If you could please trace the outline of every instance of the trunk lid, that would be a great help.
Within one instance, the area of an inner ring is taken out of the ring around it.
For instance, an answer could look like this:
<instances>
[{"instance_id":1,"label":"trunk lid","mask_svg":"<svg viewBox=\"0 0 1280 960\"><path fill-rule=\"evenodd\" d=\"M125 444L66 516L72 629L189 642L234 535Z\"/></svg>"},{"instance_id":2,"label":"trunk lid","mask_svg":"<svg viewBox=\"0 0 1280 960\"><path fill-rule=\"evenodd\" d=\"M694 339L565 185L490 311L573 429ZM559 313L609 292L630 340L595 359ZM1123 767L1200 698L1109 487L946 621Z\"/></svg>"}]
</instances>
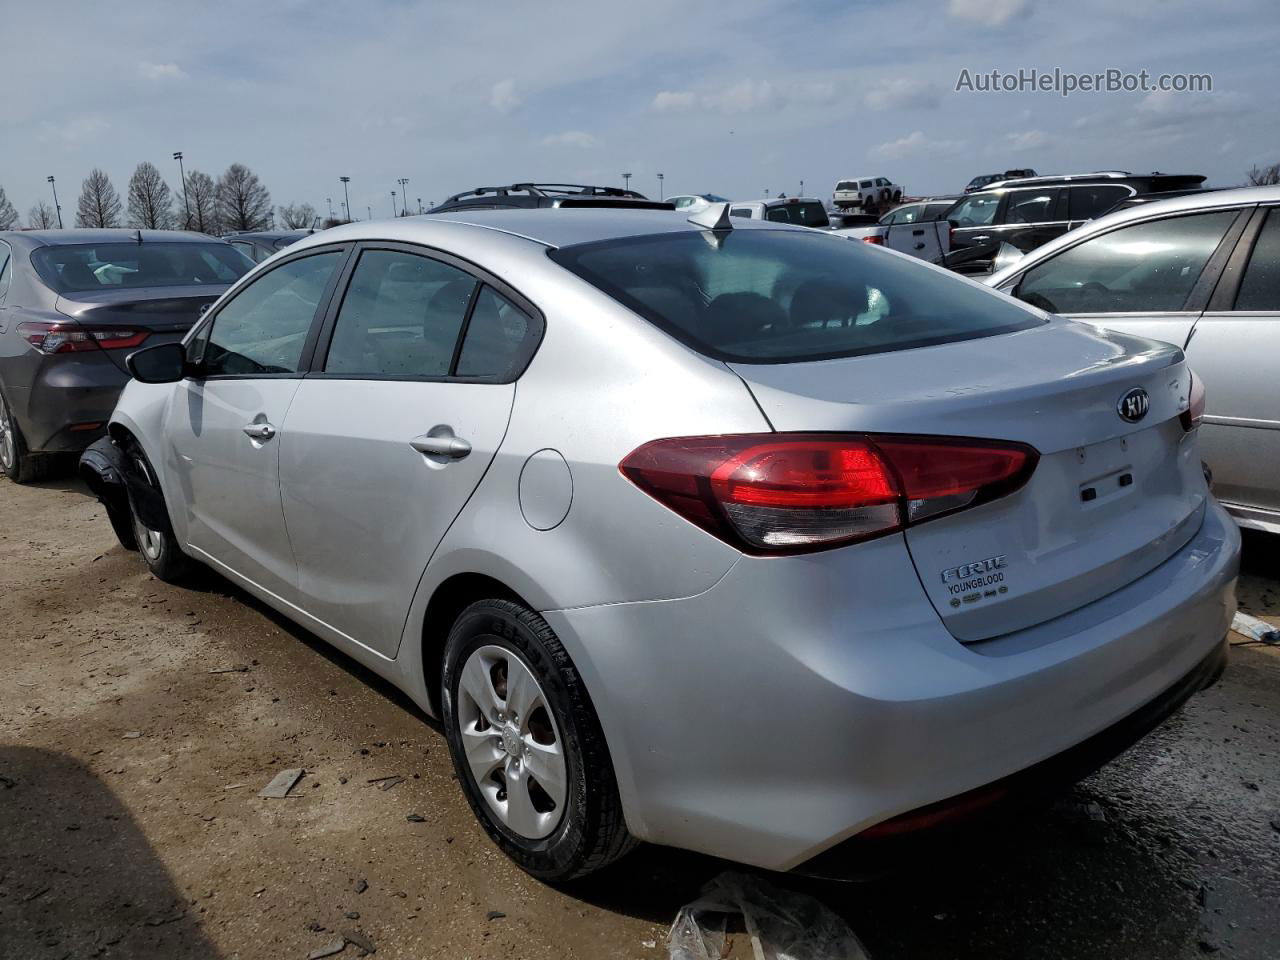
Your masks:
<instances>
[{"instance_id":1,"label":"trunk lid","mask_svg":"<svg viewBox=\"0 0 1280 960\"><path fill-rule=\"evenodd\" d=\"M1172 346L1056 319L1045 325L1020 332L931 347L844 359L788 364L733 364L776 430L915 434L1019 441L1037 448L1041 459L1026 486L998 500L908 527L904 535L922 585L949 631L960 641L974 642L1033 626L1090 603L1148 573L1184 545L1200 526L1208 495L1193 434L1185 434L1178 417L1188 403L1189 375L1181 350ZM1137 387L1146 391L1150 410L1136 422L1127 422L1118 411L1121 398Z\"/></svg>"},{"instance_id":2,"label":"trunk lid","mask_svg":"<svg viewBox=\"0 0 1280 960\"><path fill-rule=\"evenodd\" d=\"M81 324L96 329L147 330L149 335L143 345L148 346L181 339L200 317L203 309L210 305L229 288L229 284L203 284L193 286L140 288L78 292L72 296L60 295L56 303L57 311ZM129 350L106 350L107 355L122 369Z\"/></svg>"}]
</instances>

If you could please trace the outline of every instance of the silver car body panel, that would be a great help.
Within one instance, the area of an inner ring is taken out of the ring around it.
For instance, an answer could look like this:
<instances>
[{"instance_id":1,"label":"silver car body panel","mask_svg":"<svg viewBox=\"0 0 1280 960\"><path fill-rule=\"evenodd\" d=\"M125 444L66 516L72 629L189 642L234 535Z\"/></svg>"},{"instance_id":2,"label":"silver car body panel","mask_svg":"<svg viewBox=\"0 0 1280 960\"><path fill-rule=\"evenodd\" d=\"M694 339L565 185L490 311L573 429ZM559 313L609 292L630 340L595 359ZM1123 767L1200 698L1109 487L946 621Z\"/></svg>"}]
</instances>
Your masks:
<instances>
[{"instance_id":1,"label":"silver car body panel","mask_svg":"<svg viewBox=\"0 0 1280 960\"><path fill-rule=\"evenodd\" d=\"M678 212L542 210L445 214L336 228L288 249L370 239L414 243L448 252L506 281L545 315L543 343L515 384L414 383L308 377L275 379L279 395L233 408L251 423L273 403L274 440L258 444L241 434L236 457L275 456L279 478L274 492L284 539L259 555L243 529L210 536L226 518L200 516L210 505L188 503L209 458L175 431L194 386L128 384L111 422L138 439L158 474L178 540L257 596L397 685L430 713L440 638L426 629L428 606L460 576L491 577L543 614L563 642L592 697L612 755L628 825L637 836L774 868L788 868L880 820L998 778L1058 752L1113 723L1166 689L1221 641L1233 612L1239 536L1214 503L1198 504L1203 521L1158 565L1083 606L995 638L961 644L922 585L910 532L799 557L749 557L689 523L630 483L617 468L630 451L655 438L797 429L932 432L1029 440L1045 451L1127 434L1125 423L1087 402L1074 422L1064 415L1071 392L1180 374L1177 350L1054 320L1036 338L1018 334L852 360L735 368L695 353L546 257L549 246L691 228ZM472 442L474 462L427 463L408 441L444 423ZM256 505L224 503L252 518L272 503L269 464L238 483ZM1152 423L1173 414L1175 401L1153 389ZM1197 457L1194 432L1169 456ZM273 558L286 550L297 557L292 578ZM739 220L734 229L806 230ZM961 548L975 529L959 524L951 534Z\"/></svg>"}]
</instances>

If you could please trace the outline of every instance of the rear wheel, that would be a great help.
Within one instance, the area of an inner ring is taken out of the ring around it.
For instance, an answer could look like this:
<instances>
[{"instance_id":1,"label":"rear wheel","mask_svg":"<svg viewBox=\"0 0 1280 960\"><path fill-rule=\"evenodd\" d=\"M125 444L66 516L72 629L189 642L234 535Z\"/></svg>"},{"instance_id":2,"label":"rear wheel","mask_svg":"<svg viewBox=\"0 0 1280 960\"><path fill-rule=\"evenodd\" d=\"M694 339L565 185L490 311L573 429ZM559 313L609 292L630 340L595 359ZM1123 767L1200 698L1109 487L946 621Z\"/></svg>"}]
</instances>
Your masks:
<instances>
[{"instance_id":1,"label":"rear wheel","mask_svg":"<svg viewBox=\"0 0 1280 960\"><path fill-rule=\"evenodd\" d=\"M138 550L151 572L156 578L169 583L180 583L190 574L191 562L182 552L172 532L153 529L141 520L134 505L130 501L131 529ZM129 439L125 444L125 452L130 468L137 477L153 488L158 489L159 485L155 474L141 449L135 441Z\"/></svg>"},{"instance_id":2,"label":"rear wheel","mask_svg":"<svg viewBox=\"0 0 1280 960\"><path fill-rule=\"evenodd\" d=\"M15 483L30 483L44 478L48 474L49 462L47 457L29 452L24 438L13 416L2 391L0 391L0 469Z\"/></svg>"},{"instance_id":3,"label":"rear wheel","mask_svg":"<svg viewBox=\"0 0 1280 960\"><path fill-rule=\"evenodd\" d=\"M455 622L446 644L442 686L443 721L456 772L472 810L496 844L529 874L547 881L564 881L596 871L629 851L634 844L625 826L613 768L599 723L578 673L551 628L535 613L507 600L486 600L470 605Z\"/></svg>"}]
</instances>

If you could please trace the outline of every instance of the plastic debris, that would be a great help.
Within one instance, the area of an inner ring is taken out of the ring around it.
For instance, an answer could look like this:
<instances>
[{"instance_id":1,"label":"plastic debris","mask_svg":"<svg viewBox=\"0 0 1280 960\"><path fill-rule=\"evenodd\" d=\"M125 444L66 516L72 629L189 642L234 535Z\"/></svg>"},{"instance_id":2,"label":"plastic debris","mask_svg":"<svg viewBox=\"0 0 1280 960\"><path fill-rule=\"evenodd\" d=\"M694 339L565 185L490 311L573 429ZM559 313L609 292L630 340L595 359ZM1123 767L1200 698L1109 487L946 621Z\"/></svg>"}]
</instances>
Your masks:
<instances>
[{"instance_id":1,"label":"plastic debris","mask_svg":"<svg viewBox=\"0 0 1280 960\"><path fill-rule=\"evenodd\" d=\"M280 772L258 793L258 797L278 799L286 797L301 778L304 772L303 768L291 768Z\"/></svg>"},{"instance_id":2,"label":"plastic debris","mask_svg":"<svg viewBox=\"0 0 1280 960\"><path fill-rule=\"evenodd\" d=\"M1280 629L1260 619L1237 611L1232 623L1232 628L1235 632L1267 645L1280 645Z\"/></svg>"},{"instance_id":3,"label":"plastic debris","mask_svg":"<svg viewBox=\"0 0 1280 960\"><path fill-rule=\"evenodd\" d=\"M667 937L668 960L717 960L724 954L726 922L729 916L740 915L751 944L754 960L869 960L866 950L846 923L817 900L807 895L779 888L758 877L726 871L705 885L699 899L681 908Z\"/></svg>"},{"instance_id":4,"label":"plastic debris","mask_svg":"<svg viewBox=\"0 0 1280 960\"><path fill-rule=\"evenodd\" d=\"M316 949L308 954L308 960L319 960L339 954L344 950L347 944L347 940L343 938L334 941L326 945Z\"/></svg>"}]
</instances>

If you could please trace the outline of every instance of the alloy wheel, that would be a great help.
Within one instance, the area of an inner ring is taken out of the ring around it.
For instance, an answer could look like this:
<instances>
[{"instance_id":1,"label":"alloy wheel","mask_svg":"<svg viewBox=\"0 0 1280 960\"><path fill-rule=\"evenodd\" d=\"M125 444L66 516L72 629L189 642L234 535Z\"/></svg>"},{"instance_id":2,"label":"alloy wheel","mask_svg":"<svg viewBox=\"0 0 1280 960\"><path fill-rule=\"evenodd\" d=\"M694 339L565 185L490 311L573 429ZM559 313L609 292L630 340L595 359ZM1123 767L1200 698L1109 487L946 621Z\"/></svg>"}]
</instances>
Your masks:
<instances>
[{"instance_id":1,"label":"alloy wheel","mask_svg":"<svg viewBox=\"0 0 1280 960\"><path fill-rule=\"evenodd\" d=\"M498 645L486 645L473 650L460 673L456 715L467 764L476 784L496 819L512 832L525 839L539 840L553 833L562 819L568 792L568 773L562 739L545 694L529 666L514 652Z\"/></svg>"},{"instance_id":2,"label":"alloy wheel","mask_svg":"<svg viewBox=\"0 0 1280 960\"><path fill-rule=\"evenodd\" d=\"M3 395L0 395L0 467L7 471L12 470L14 466L16 455L16 449L8 410Z\"/></svg>"}]
</instances>

